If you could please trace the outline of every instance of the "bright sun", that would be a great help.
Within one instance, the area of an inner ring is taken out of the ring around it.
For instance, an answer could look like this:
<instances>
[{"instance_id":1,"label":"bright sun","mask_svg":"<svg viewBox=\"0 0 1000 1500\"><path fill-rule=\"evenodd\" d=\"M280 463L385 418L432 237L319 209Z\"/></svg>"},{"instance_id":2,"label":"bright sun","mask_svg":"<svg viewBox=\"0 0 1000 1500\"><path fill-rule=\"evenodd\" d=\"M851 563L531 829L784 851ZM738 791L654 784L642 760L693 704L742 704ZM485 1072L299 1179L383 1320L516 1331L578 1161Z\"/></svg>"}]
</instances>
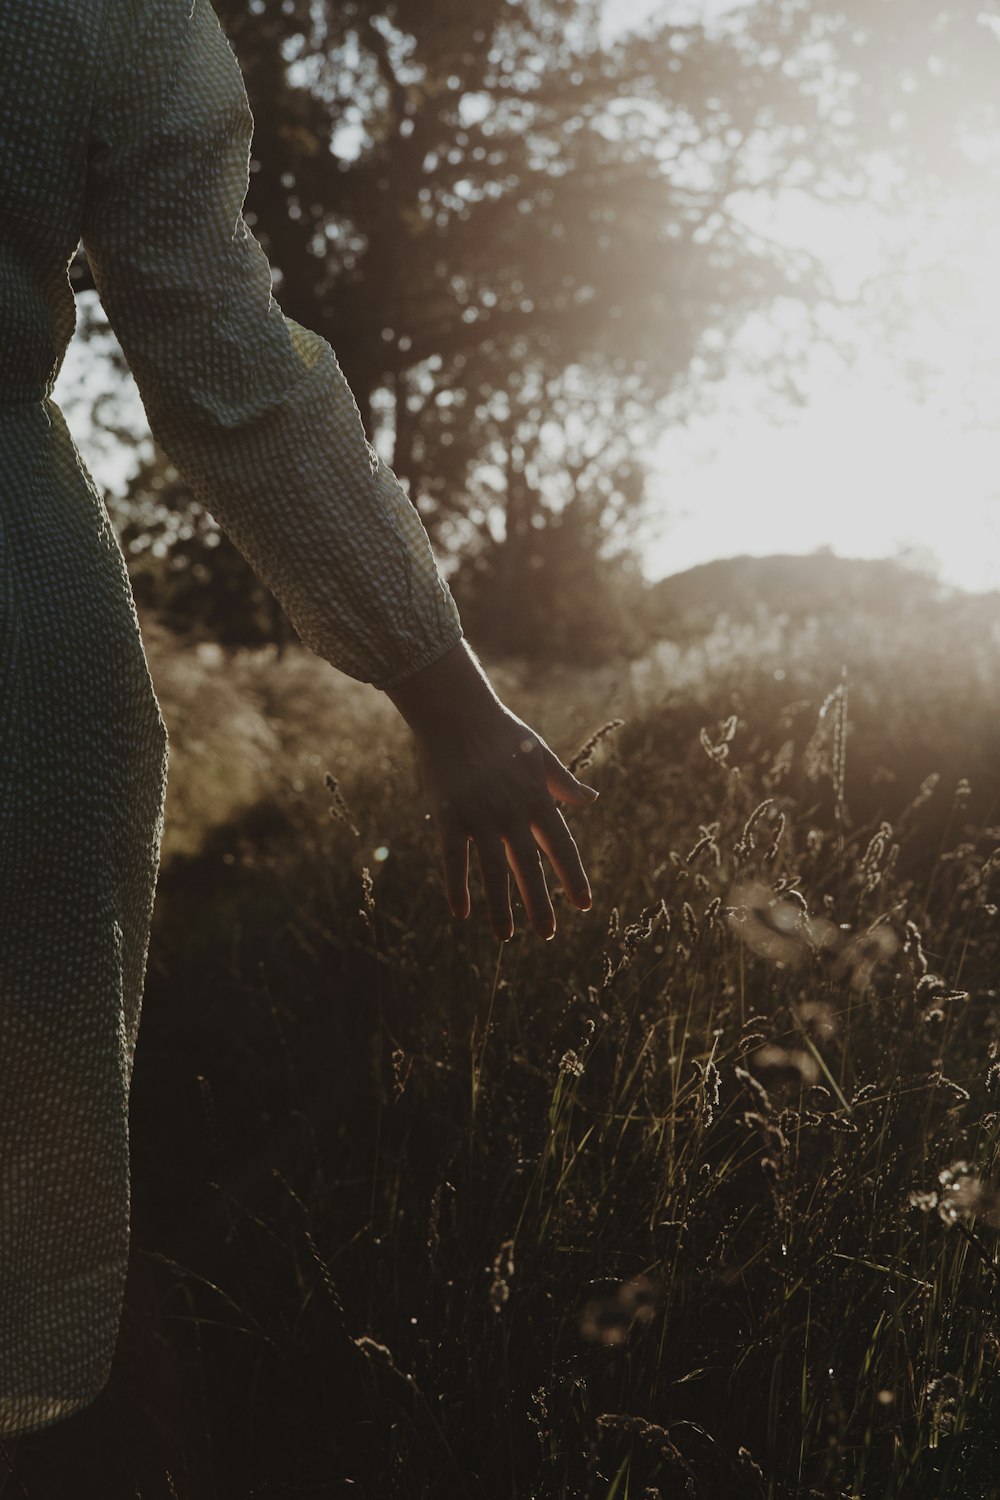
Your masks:
<instances>
[{"instance_id":1,"label":"bright sun","mask_svg":"<svg viewBox=\"0 0 1000 1500\"><path fill-rule=\"evenodd\" d=\"M721 556L811 551L826 545L845 557L902 554L937 570L944 581L970 589L1000 588L1000 275L1000 203L979 200L973 175L966 214L943 216L938 226L884 221L863 209L837 210L804 198L745 205L753 226L820 254L843 295L861 300L857 316L845 315L841 327L857 344L857 360L849 368L820 350L803 388L804 405L791 408L736 369L720 386L710 409L682 426L667 426L651 457L652 489L662 520L658 538L644 550L644 567L651 579ZM607 36L646 21L653 12L693 10L701 20L732 10L741 0L604 0ZM896 337L889 348L870 309L887 293L899 299ZM750 353L765 354L773 334L766 318L747 329ZM911 262L918 243L918 267L902 279L897 266Z\"/></svg>"},{"instance_id":2,"label":"bright sun","mask_svg":"<svg viewBox=\"0 0 1000 1500\"><path fill-rule=\"evenodd\" d=\"M912 560L935 568L945 581L972 590L1000 588L1000 284L1000 221L984 231L982 216L971 207L964 223L951 219L922 234L917 265L903 277L894 273L895 256L914 226L879 224L873 215L790 201L772 213L771 226L791 241L820 251L843 295L857 300L858 310L832 322L860 351L849 366L819 349L804 385L804 405L791 408L736 371L719 387L712 409L681 428L667 429L654 454L654 487L665 517L658 542L645 553L649 577L662 576L714 557L741 553L806 552L827 545L842 556L884 556L907 552ZM888 341L872 308L888 295L898 299L894 336ZM767 345L768 321L760 318L746 335Z\"/></svg>"}]
</instances>

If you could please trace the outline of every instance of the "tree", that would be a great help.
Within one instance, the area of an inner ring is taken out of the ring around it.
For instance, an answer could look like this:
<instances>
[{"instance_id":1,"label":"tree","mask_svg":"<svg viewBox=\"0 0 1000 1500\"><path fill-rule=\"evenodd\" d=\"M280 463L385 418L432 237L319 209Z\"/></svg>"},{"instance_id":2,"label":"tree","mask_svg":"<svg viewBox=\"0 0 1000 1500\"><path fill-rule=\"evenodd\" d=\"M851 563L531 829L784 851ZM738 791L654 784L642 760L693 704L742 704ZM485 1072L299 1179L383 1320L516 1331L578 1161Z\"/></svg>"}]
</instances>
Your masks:
<instances>
[{"instance_id":1,"label":"tree","mask_svg":"<svg viewBox=\"0 0 1000 1500\"><path fill-rule=\"evenodd\" d=\"M781 75L744 70L737 41L698 27L668 25L609 50L601 45L596 0L537 0L517 6L494 0L327 4L226 0L218 8L243 66L257 123L248 213L276 269L279 297L287 314L326 333L335 346L371 434L412 493L439 548L460 553L473 576L458 588L488 606L477 611L480 639L516 579L530 580L517 623L497 630L498 640L584 640L571 615L575 597L589 613L610 540L641 516L644 489L637 449L661 419L659 405L694 369L719 365L727 333L749 309L780 295L816 296L816 266L741 229L725 210L726 195L760 172L761 131ZM771 127L767 150L773 172L789 149ZM575 596L566 580L590 577L594 586ZM623 633L606 623L598 638L619 643ZM547 627L556 599L562 600L559 630ZM803 113L786 88L790 114ZM579 446L584 423L591 451Z\"/></svg>"},{"instance_id":2,"label":"tree","mask_svg":"<svg viewBox=\"0 0 1000 1500\"><path fill-rule=\"evenodd\" d=\"M602 46L596 0L220 0L217 7L243 66L257 123L248 214L276 269L277 294L287 314L329 336L351 383L370 434L411 492L439 549L462 558L467 596L494 580L498 597L480 612L484 642L492 610L525 579L520 634L542 639L561 577L590 577L643 513L641 446L731 358L733 336L753 310L796 307L800 315L773 364L777 382L808 346L809 319L833 293L820 259L754 231L746 208L764 195L803 191L828 200L859 198L869 184L872 155L893 150L895 110L908 85L892 78L893 55L934 58L937 7L844 1L759 0L720 25L677 24L666 18L610 46ZM975 8L962 2L947 13L961 17L962 57L968 54ZM910 167L925 163L933 142L905 142ZM569 622L563 638L581 639Z\"/></svg>"},{"instance_id":3,"label":"tree","mask_svg":"<svg viewBox=\"0 0 1000 1500\"><path fill-rule=\"evenodd\" d=\"M783 295L809 302L826 289L817 262L767 242L739 223L726 204L742 189L785 178L800 162L802 130L816 127L816 109L783 79L780 63L739 37L670 23L608 49L600 43L596 0L491 0L284 6L275 0L227 0L220 8L244 66L258 124L250 211L280 276L285 311L330 333L365 417L380 427L388 457L428 502L428 515L451 514L481 449L471 403L488 400L530 365L545 378L575 367L597 377L632 418L655 424L655 405L689 375L721 367L727 335L750 310ZM327 142L353 154L331 157Z\"/></svg>"}]
</instances>

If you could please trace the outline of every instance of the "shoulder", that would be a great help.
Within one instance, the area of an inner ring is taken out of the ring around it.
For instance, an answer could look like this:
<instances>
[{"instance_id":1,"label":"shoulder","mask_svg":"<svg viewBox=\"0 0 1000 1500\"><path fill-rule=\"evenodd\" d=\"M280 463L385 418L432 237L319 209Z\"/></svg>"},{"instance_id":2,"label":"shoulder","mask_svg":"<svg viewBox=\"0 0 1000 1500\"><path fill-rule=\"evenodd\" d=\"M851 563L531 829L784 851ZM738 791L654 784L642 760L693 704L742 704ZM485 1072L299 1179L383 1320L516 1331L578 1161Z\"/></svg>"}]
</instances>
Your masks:
<instances>
[{"instance_id":1,"label":"shoulder","mask_svg":"<svg viewBox=\"0 0 1000 1500\"><path fill-rule=\"evenodd\" d=\"M0 210L9 210L20 192L38 200L38 181L47 182L49 206L57 217L74 198L73 182L83 171L80 123L88 118L93 91L100 73L109 0L0 0Z\"/></svg>"},{"instance_id":2,"label":"shoulder","mask_svg":"<svg viewBox=\"0 0 1000 1500\"><path fill-rule=\"evenodd\" d=\"M131 52L136 63L155 71L168 72L171 58L204 47L207 42L224 34L210 0L99 0L92 8L102 14L105 50L113 52L116 48L123 59ZM89 0L61 0L68 5L86 8Z\"/></svg>"},{"instance_id":3,"label":"shoulder","mask_svg":"<svg viewBox=\"0 0 1000 1500\"><path fill-rule=\"evenodd\" d=\"M94 52L104 27L104 13L109 7L109 0L8 0L0 6L0 36L23 54L26 48L36 53L48 46L64 46L69 44L76 50ZM5 45L1 53L5 64L14 60L15 55Z\"/></svg>"},{"instance_id":4,"label":"shoulder","mask_svg":"<svg viewBox=\"0 0 1000 1500\"><path fill-rule=\"evenodd\" d=\"M99 165L102 151L142 169L152 141L160 148L159 182L172 173L191 181L189 162L232 147L245 162L252 119L238 63L209 0L101 0L105 22L100 63L89 117L93 165Z\"/></svg>"}]
</instances>

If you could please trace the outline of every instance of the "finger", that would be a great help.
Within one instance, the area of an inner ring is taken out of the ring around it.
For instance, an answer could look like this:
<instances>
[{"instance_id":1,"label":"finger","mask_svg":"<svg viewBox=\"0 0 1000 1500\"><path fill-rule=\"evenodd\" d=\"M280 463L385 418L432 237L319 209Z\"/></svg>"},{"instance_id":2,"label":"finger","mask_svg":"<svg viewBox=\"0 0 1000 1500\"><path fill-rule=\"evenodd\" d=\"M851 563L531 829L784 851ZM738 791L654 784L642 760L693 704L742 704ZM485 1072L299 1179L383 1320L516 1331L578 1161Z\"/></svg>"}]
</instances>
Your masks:
<instances>
[{"instance_id":1,"label":"finger","mask_svg":"<svg viewBox=\"0 0 1000 1500\"><path fill-rule=\"evenodd\" d=\"M600 796L597 790L578 780L548 747L544 745L543 750L547 787L551 795L567 802L578 805L589 805Z\"/></svg>"},{"instance_id":2,"label":"finger","mask_svg":"<svg viewBox=\"0 0 1000 1500\"><path fill-rule=\"evenodd\" d=\"M504 840L508 858L529 920L537 935L547 940L553 936L555 929L555 918L545 880L544 871L538 849L533 840L528 838L519 838L515 840Z\"/></svg>"},{"instance_id":3,"label":"finger","mask_svg":"<svg viewBox=\"0 0 1000 1500\"><path fill-rule=\"evenodd\" d=\"M468 915L470 907L468 884L468 836L459 829L449 828L441 830L440 838L447 900L454 916L465 919Z\"/></svg>"},{"instance_id":4,"label":"finger","mask_svg":"<svg viewBox=\"0 0 1000 1500\"><path fill-rule=\"evenodd\" d=\"M539 844L549 859L566 894L577 907L586 910L592 906L592 894L576 843L559 809L551 803L532 825L532 830Z\"/></svg>"},{"instance_id":5,"label":"finger","mask_svg":"<svg viewBox=\"0 0 1000 1500\"><path fill-rule=\"evenodd\" d=\"M476 840L476 848L488 913L494 933L502 941L507 941L512 936L514 928L510 899L510 891L507 864L500 839L484 835Z\"/></svg>"}]
</instances>

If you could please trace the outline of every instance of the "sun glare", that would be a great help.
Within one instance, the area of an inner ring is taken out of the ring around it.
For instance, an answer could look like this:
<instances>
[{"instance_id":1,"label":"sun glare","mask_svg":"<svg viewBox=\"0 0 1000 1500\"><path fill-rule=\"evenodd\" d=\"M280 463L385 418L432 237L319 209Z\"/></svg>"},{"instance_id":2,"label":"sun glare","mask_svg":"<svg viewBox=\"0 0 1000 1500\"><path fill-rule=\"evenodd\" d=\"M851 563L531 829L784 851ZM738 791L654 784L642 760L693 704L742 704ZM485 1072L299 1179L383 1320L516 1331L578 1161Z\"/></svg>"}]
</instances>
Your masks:
<instances>
[{"instance_id":1,"label":"sun glare","mask_svg":"<svg viewBox=\"0 0 1000 1500\"><path fill-rule=\"evenodd\" d=\"M830 310L830 344L812 350L801 384L801 404L792 404L737 366L715 389L703 414L665 432L655 454L653 487L664 519L657 543L645 553L648 576L659 577L720 556L832 549L841 556L900 556L936 571L945 583L973 590L1000 588L1000 213L970 200L966 215L922 228L915 252L916 225L858 208L837 210L791 195L785 201L743 205L749 223L821 257L843 306ZM772 317L747 326L749 353L765 362L776 331Z\"/></svg>"},{"instance_id":2,"label":"sun glare","mask_svg":"<svg viewBox=\"0 0 1000 1500\"><path fill-rule=\"evenodd\" d=\"M661 518L658 535L643 555L647 575L656 578L720 556L831 549L843 556L900 556L936 571L945 583L973 590L1000 588L1000 207L992 182L982 170L996 152L995 142L969 143L964 202L957 216L952 202L936 223L881 213L872 201L837 207L800 192L745 198L737 209L750 228L819 257L843 306L831 315L829 348L813 350L794 405L735 361L700 414L665 428L651 462L651 491ZM605 27L609 38L666 11L673 15L685 7L648 0L605 0ZM741 351L765 366L782 338L777 314L750 321ZM707 22L734 8L729 0L706 0L688 9ZM854 350L850 360L841 359L840 345Z\"/></svg>"}]
</instances>

